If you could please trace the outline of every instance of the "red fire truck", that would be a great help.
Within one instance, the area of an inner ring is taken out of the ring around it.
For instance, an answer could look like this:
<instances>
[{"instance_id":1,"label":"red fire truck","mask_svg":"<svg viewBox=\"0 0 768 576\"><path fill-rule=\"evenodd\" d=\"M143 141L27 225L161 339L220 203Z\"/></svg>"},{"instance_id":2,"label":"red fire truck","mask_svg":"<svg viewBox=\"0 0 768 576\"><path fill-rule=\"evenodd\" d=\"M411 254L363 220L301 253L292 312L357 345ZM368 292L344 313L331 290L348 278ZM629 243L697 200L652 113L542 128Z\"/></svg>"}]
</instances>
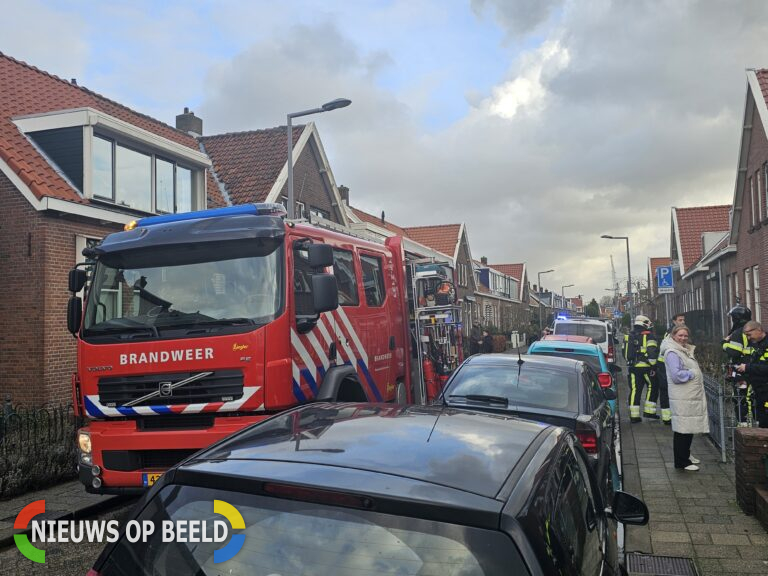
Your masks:
<instances>
[{"instance_id":1,"label":"red fire truck","mask_svg":"<svg viewBox=\"0 0 768 576\"><path fill-rule=\"evenodd\" d=\"M198 450L250 424L292 406L314 400L405 402L411 401L411 344L403 246L400 237L389 238L383 245L300 222L285 221L281 205L253 204L197 212L143 218L84 252L90 264L77 266L69 275L68 329L77 337L77 373L72 376L75 410L89 422L78 434L80 479L91 492L126 493L149 487L165 469ZM86 288L85 302L77 295Z\"/></svg>"}]
</instances>

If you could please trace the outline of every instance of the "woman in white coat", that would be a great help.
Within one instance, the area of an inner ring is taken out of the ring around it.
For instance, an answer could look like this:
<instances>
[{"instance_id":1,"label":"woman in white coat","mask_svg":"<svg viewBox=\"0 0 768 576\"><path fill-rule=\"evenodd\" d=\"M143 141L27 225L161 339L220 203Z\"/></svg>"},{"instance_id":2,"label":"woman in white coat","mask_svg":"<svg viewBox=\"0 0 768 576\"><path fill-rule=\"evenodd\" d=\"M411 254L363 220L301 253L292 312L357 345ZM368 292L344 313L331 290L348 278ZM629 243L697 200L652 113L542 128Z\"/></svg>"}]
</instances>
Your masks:
<instances>
[{"instance_id":1,"label":"woman in white coat","mask_svg":"<svg viewBox=\"0 0 768 576\"><path fill-rule=\"evenodd\" d=\"M672 414L674 462L675 468L687 471L698 471L700 461L689 453L694 433L709 433L709 426L706 399L702 373L698 363L694 357L695 346L688 343L690 333L686 325L677 325L671 331L669 337L662 342L660 351L664 357L667 376L670 407Z\"/></svg>"}]
</instances>

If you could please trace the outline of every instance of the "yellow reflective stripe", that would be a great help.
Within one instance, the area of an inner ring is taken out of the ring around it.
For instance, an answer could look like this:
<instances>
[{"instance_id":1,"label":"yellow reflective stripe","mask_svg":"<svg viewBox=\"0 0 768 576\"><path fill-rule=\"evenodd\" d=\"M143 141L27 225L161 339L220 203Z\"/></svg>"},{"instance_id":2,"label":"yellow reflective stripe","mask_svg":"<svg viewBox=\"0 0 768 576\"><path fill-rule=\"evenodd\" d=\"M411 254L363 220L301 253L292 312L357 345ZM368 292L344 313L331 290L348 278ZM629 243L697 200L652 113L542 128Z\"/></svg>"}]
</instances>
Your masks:
<instances>
[{"instance_id":1,"label":"yellow reflective stripe","mask_svg":"<svg viewBox=\"0 0 768 576\"><path fill-rule=\"evenodd\" d=\"M740 344L733 341L730 341L723 344L723 348L724 350L729 349L742 353L744 352L744 347Z\"/></svg>"}]
</instances>

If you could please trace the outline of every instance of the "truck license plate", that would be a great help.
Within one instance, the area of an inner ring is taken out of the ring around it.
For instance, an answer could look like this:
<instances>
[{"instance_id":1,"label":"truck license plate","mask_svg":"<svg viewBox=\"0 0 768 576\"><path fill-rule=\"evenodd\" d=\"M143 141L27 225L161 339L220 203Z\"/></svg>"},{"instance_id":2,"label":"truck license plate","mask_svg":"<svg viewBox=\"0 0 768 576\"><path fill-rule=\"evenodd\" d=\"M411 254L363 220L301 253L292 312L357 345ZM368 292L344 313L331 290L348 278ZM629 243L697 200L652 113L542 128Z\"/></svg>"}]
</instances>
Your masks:
<instances>
[{"instance_id":1,"label":"truck license plate","mask_svg":"<svg viewBox=\"0 0 768 576\"><path fill-rule=\"evenodd\" d=\"M162 475L162 473L146 473L142 475L143 477L143 486L146 487L152 486Z\"/></svg>"}]
</instances>

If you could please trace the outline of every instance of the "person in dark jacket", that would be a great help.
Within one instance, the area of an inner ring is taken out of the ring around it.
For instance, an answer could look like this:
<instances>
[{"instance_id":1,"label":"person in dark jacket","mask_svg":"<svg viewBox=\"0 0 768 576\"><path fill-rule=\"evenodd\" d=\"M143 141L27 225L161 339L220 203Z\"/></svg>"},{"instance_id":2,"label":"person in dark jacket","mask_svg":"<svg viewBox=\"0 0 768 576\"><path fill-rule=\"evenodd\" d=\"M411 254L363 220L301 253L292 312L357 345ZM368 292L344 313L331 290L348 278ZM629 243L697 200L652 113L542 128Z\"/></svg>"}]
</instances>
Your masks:
<instances>
[{"instance_id":1,"label":"person in dark jacket","mask_svg":"<svg viewBox=\"0 0 768 576\"><path fill-rule=\"evenodd\" d=\"M743 333L749 339L751 354L747 361L735 366L735 370L745 376L754 394L754 408L757 415L757 419L761 428L768 428L768 336L759 322L749 321L743 327Z\"/></svg>"},{"instance_id":2,"label":"person in dark jacket","mask_svg":"<svg viewBox=\"0 0 768 576\"><path fill-rule=\"evenodd\" d=\"M480 324L479 322L475 321L471 330L470 337L470 355L478 354L481 348L483 336Z\"/></svg>"},{"instance_id":3,"label":"person in dark jacket","mask_svg":"<svg viewBox=\"0 0 768 576\"><path fill-rule=\"evenodd\" d=\"M482 351L484 353L493 353L493 337L489 334L487 330L483 330Z\"/></svg>"}]
</instances>

